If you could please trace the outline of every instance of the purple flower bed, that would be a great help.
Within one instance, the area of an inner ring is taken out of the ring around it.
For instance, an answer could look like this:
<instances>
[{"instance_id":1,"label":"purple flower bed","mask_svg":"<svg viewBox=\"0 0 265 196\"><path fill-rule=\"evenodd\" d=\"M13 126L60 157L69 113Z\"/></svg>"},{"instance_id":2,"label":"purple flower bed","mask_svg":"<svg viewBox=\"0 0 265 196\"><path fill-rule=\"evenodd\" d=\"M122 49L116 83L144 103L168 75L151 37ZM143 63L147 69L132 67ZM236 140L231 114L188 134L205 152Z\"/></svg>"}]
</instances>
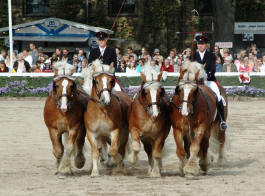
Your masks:
<instances>
[{"instance_id":1,"label":"purple flower bed","mask_svg":"<svg viewBox=\"0 0 265 196\"><path fill-rule=\"evenodd\" d=\"M15 97L22 96L31 96L46 97L52 89L52 83L51 83L46 87L41 87L33 88L29 86L28 85L26 81L22 80L23 81L18 81L8 82L4 87L0 87L0 96L11 96ZM228 88L227 87L226 92L228 96L234 96L238 95L241 96L260 97L264 97L265 95L265 90L263 89L258 88L250 86L245 86L243 87L236 87ZM125 87L124 90L130 97L132 97L139 91L140 87ZM174 89L170 89L165 91L170 98L174 95Z\"/></svg>"},{"instance_id":2,"label":"purple flower bed","mask_svg":"<svg viewBox=\"0 0 265 196\"><path fill-rule=\"evenodd\" d=\"M26 81L22 80L23 81L18 81L8 82L4 87L0 87L0 96L15 96L13 97L22 96L41 96L39 97L47 96L52 89L52 84L50 84L46 87L42 87L32 88L28 86Z\"/></svg>"},{"instance_id":3,"label":"purple flower bed","mask_svg":"<svg viewBox=\"0 0 265 196\"><path fill-rule=\"evenodd\" d=\"M243 87L237 87L227 88L226 91L227 95L230 96L234 96L238 95L241 96L258 97L264 97L265 95L265 90L263 89L250 86L245 86ZM124 88L125 92L131 97L132 97L138 92L140 88L138 87L128 87ZM175 89L170 89L172 90L166 90L167 95L171 98L174 94Z\"/></svg>"}]
</instances>

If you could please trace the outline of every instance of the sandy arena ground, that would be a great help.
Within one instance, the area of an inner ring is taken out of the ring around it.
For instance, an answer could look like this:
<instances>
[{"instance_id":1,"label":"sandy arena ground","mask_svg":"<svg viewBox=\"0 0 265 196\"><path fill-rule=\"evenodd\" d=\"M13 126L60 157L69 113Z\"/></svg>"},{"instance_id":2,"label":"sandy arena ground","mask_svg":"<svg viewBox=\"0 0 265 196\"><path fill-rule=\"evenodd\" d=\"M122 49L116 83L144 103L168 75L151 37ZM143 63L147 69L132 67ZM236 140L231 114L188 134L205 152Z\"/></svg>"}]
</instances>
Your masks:
<instances>
[{"instance_id":1,"label":"sandy arena ground","mask_svg":"<svg viewBox=\"0 0 265 196\"><path fill-rule=\"evenodd\" d=\"M128 195L132 196L139 195L223 195L265 195L265 104L265 100L252 100L248 102L242 102L230 101L229 105L230 147L227 153L228 166L224 168L211 168L206 176L201 176L196 180L187 179L180 177L177 169L178 161L175 154L175 144L171 132L166 145L168 152L163 161L164 168L163 177L159 179L141 178L147 171L147 159L144 152L140 153L140 160L135 167L126 162L127 173L116 175L111 175L109 170L103 168L100 170L103 175L97 178L90 178L89 168L91 163L90 158L90 150L86 152L87 162L84 168L80 170L73 168L74 176L68 178L63 180L59 179L54 175L55 171L55 160L52 153L51 144L46 127L43 120L43 113L44 99L27 99L15 100L0 99L0 117L1 121L0 138L0 196L12 196L16 195L23 196L41 196L45 195L53 196L57 195L68 196L97 195L106 195L111 196Z\"/></svg>"}]
</instances>

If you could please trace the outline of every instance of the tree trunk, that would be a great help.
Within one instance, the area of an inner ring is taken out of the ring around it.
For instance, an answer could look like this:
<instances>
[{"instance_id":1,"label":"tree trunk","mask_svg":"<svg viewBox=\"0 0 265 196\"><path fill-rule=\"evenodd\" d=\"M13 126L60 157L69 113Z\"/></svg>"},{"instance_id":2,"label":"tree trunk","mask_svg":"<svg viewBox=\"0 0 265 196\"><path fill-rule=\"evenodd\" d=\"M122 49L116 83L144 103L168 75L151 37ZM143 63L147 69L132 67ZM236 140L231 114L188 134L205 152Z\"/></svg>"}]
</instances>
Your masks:
<instances>
[{"instance_id":1,"label":"tree trunk","mask_svg":"<svg viewBox=\"0 0 265 196\"><path fill-rule=\"evenodd\" d=\"M214 38L215 42L233 42L234 36L234 32L235 12L235 0L212 0L213 9L214 17Z\"/></svg>"}]
</instances>

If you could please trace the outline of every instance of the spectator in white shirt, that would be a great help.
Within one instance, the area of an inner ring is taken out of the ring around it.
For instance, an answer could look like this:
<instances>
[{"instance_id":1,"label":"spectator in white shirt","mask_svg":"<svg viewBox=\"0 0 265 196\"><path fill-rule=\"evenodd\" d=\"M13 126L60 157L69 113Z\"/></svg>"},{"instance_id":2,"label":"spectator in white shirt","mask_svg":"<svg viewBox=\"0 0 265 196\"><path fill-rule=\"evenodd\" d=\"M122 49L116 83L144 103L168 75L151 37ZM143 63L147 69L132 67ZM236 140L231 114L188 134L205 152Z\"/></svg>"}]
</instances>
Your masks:
<instances>
[{"instance_id":1,"label":"spectator in white shirt","mask_svg":"<svg viewBox=\"0 0 265 196\"><path fill-rule=\"evenodd\" d=\"M24 49L26 50L23 50L23 52L24 60L26 60L29 64L31 68L32 66L33 60L32 56L28 54L28 50Z\"/></svg>"},{"instance_id":2,"label":"spectator in white shirt","mask_svg":"<svg viewBox=\"0 0 265 196\"><path fill-rule=\"evenodd\" d=\"M2 49L1 52L0 57L0 61L5 61L6 59L6 54L7 56L6 50Z\"/></svg>"}]
</instances>

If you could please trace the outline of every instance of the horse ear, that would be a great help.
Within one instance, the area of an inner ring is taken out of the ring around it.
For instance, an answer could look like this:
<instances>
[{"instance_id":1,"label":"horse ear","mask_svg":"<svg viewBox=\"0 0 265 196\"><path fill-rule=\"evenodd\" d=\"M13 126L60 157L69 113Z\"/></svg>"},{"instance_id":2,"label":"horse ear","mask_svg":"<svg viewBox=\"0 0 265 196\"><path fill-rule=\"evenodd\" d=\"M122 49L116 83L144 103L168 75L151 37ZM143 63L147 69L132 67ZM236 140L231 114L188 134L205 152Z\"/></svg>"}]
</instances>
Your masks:
<instances>
[{"instance_id":1,"label":"horse ear","mask_svg":"<svg viewBox=\"0 0 265 196\"><path fill-rule=\"evenodd\" d=\"M140 75L144 83L146 82L146 77L141 71Z\"/></svg>"},{"instance_id":2,"label":"horse ear","mask_svg":"<svg viewBox=\"0 0 265 196\"><path fill-rule=\"evenodd\" d=\"M195 80L198 81L200 72L200 70L198 70L195 75Z\"/></svg>"},{"instance_id":3,"label":"horse ear","mask_svg":"<svg viewBox=\"0 0 265 196\"><path fill-rule=\"evenodd\" d=\"M161 81L163 72L159 72L161 73L158 75L158 81Z\"/></svg>"},{"instance_id":4,"label":"horse ear","mask_svg":"<svg viewBox=\"0 0 265 196\"><path fill-rule=\"evenodd\" d=\"M54 68L54 74L55 72L54 76L58 76L58 69Z\"/></svg>"},{"instance_id":5,"label":"horse ear","mask_svg":"<svg viewBox=\"0 0 265 196\"><path fill-rule=\"evenodd\" d=\"M75 73L75 69L72 69L70 75L71 76Z\"/></svg>"}]
</instances>

